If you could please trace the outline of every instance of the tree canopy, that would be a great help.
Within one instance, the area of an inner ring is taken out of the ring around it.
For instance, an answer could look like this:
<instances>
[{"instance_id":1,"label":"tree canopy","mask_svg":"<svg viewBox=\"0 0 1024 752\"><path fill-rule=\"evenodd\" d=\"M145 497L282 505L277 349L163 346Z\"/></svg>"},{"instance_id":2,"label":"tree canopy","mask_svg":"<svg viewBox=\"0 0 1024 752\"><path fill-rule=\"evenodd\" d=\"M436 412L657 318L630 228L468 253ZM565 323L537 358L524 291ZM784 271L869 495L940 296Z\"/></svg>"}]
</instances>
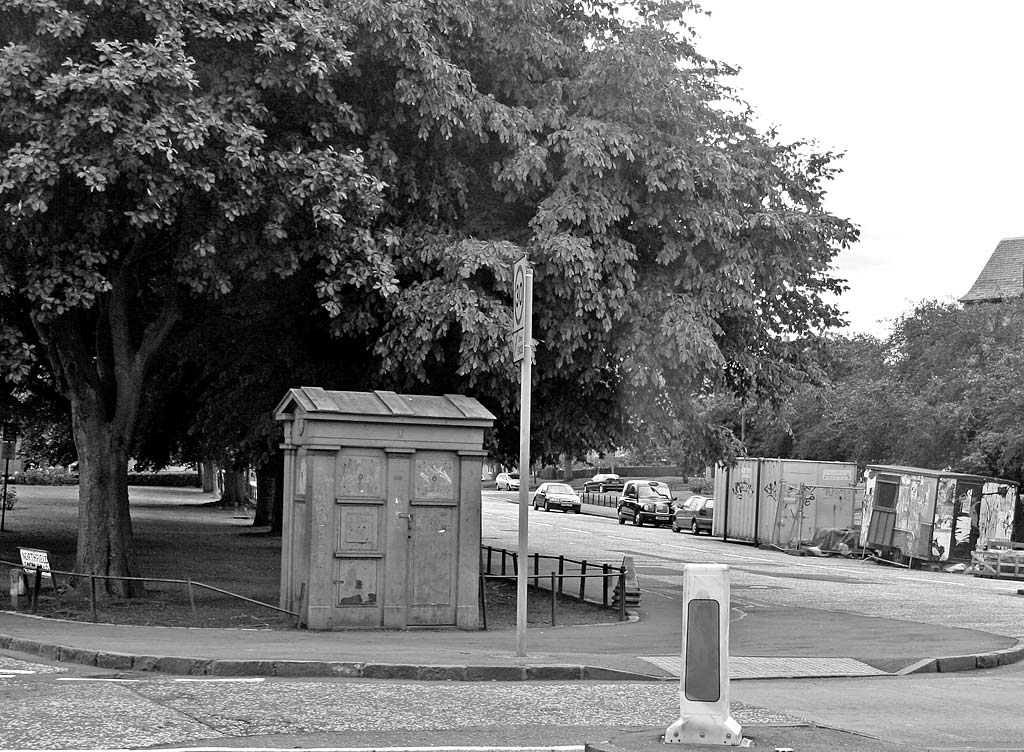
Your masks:
<instances>
[{"instance_id":1,"label":"tree canopy","mask_svg":"<svg viewBox=\"0 0 1024 752\"><path fill-rule=\"evenodd\" d=\"M326 387L465 392L479 397L500 416L495 448L514 446L516 380L507 345L512 262L525 253L535 269L535 457L608 448L643 426L664 429L679 446L709 456L722 448L723 432L700 420L693 400L714 391L766 397L811 373L819 334L842 322L827 296L842 289L829 270L834 255L857 237L855 227L825 210L824 196L837 156L759 132L725 83L731 70L698 54L684 22L692 7L686 2L590 3L513 0L490 2L218 0L200 4L150 0L0 0L0 281L5 376L26 379L28 361L46 362L54 386L69 400L82 474L79 571L122 574L134 569L124 470L144 409L184 374L153 380L153 366L172 340L179 346L255 289L273 297L295 288L274 280L305 280L298 317L311 318L344 348L351 365ZM211 397L232 391L212 383L210 364L193 344L194 364ZM231 404L243 403L253 381L238 380Z\"/></svg>"}]
</instances>

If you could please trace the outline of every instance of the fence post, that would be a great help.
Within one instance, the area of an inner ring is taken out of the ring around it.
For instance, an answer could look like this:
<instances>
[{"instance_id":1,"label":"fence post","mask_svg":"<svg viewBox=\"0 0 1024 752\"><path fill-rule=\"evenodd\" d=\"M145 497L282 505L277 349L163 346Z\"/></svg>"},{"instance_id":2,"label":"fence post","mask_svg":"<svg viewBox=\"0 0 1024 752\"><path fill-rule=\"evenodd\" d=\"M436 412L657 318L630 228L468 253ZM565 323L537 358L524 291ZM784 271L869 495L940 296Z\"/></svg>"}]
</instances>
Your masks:
<instances>
[{"instance_id":1,"label":"fence post","mask_svg":"<svg viewBox=\"0 0 1024 752\"><path fill-rule=\"evenodd\" d=\"M584 602L585 598L585 587L586 581L587 561L582 559L581 563L580 586L580 593L579 600Z\"/></svg>"},{"instance_id":2,"label":"fence post","mask_svg":"<svg viewBox=\"0 0 1024 752\"><path fill-rule=\"evenodd\" d=\"M609 603L608 590L608 585L609 565L606 563L602 563L602 580L603 602L603 606L607 607Z\"/></svg>"},{"instance_id":3,"label":"fence post","mask_svg":"<svg viewBox=\"0 0 1024 752\"><path fill-rule=\"evenodd\" d=\"M558 572L558 594L562 596L564 581L563 577L564 571L564 555L559 555Z\"/></svg>"},{"instance_id":4,"label":"fence post","mask_svg":"<svg viewBox=\"0 0 1024 752\"><path fill-rule=\"evenodd\" d=\"M620 567L619 582L619 613L620 621L626 621L626 567Z\"/></svg>"},{"instance_id":5,"label":"fence post","mask_svg":"<svg viewBox=\"0 0 1024 752\"><path fill-rule=\"evenodd\" d=\"M539 587L539 553L535 552L533 555L533 572L534 576L533 581L534 587L535 589Z\"/></svg>"},{"instance_id":6,"label":"fence post","mask_svg":"<svg viewBox=\"0 0 1024 752\"><path fill-rule=\"evenodd\" d=\"M518 553L512 551L510 555L511 556L513 568L513 575L518 577L518 570L519 566L518 557Z\"/></svg>"},{"instance_id":7,"label":"fence post","mask_svg":"<svg viewBox=\"0 0 1024 752\"><path fill-rule=\"evenodd\" d=\"M487 629L487 617L486 594L486 575L481 573L479 580L480 580L479 585L480 609L482 629L486 631Z\"/></svg>"},{"instance_id":8,"label":"fence post","mask_svg":"<svg viewBox=\"0 0 1024 752\"><path fill-rule=\"evenodd\" d=\"M555 579L556 581L556 576L555 572L551 572L550 579L551 577L551 625L552 627L556 626L556 604L557 596Z\"/></svg>"},{"instance_id":9,"label":"fence post","mask_svg":"<svg viewBox=\"0 0 1024 752\"><path fill-rule=\"evenodd\" d=\"M487 546L487 559L486 574L491 574L492 558L493 549L491 546Z\"/></svg>"},{"instance_id":10,"label":"fence post","mask_svg":"<svg viewBox=\"0 0 1024 752\"><path fill-rule=\"evenodd\" d=\"M40 592L42 571L41 567L36 566L31 605L31 613L34 614L36 613L39 594Z\"/></svg>"}]
</instances>

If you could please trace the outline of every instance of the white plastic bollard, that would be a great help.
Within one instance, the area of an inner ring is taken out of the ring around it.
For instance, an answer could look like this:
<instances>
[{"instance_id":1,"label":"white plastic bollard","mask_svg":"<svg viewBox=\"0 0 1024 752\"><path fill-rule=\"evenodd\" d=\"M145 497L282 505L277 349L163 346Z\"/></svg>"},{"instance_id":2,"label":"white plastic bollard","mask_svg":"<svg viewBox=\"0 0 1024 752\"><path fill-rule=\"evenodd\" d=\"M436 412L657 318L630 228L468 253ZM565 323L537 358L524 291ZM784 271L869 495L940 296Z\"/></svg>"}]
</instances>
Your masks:
<instances>
[{"instance_id":1,"label":"white plastic bollard","mask_svg":"<svg viewBox=\"0 0 1024 752\"><path fill-rule=\"evenodd\" d=\"M742 742L742 728L730 715L728 653L730 601L728 566L719 564L686 564L683 573L682 646L682 667L680 685L680 718L665 731L664 743L679 743L740 746Z\"/></svg>"}]
</instances>

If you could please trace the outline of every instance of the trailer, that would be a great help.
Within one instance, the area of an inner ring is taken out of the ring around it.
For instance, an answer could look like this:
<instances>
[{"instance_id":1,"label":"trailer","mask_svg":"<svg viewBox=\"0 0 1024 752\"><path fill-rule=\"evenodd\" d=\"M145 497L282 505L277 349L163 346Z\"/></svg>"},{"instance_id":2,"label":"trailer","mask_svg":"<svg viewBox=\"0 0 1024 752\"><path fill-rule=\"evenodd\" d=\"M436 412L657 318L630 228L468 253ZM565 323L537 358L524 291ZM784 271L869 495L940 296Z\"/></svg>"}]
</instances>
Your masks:
<instances>
[{"instance_id":1,"label":"trailer","mask_svg":"<svg viewBox=\"0 0 1024 752\"><path fill-rule=\"evenodd\" d=\"M831 541L855 543L860 526L861 495L858 491L858 470L855 463L765 458L742 458L729 465L718 465L715 477L716 510L711 533L727 540L792 549L810 545L824 537Z\"/></svg>"},{"instance_id":2,"label":"trailer","mask_svg":"<svg viewBox=\"0 0 1024 752\"><path fill-rule=\"evenodd\" d=\"M952 562L975 563L975 552L1013 548L1011 543L1018 490L1017 482L986 476L903 466L868 465L866 470L865 499L861 528L861 544L880 558L910 566L917 562Z\"/></svg>"}]
</instances>

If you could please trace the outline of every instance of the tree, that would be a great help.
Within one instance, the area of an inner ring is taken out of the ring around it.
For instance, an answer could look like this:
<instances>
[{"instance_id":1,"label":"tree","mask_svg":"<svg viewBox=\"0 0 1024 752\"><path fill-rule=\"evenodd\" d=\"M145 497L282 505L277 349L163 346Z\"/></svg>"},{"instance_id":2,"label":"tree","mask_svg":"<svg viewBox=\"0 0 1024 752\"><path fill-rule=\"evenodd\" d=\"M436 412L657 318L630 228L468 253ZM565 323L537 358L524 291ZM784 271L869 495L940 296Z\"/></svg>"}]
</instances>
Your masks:
<instances>
[{"instance_id":1,"label":"tree","mask_svg":"<svg viewBox=\"0 0 1024 752\"><path fill-rule=\"evenodd\" d=\"M841 320L824 296L842 288L827 270L834 255L857 237L853 226L824 209L824 185L835 175L835 155L759 133L721 79L732 71L697 54L684 24L689 3L637 3L627 15L614 2L350 3L218 0L199 6L156 0L65 7L36 0L8 0L1 6L0 115L0 203L3 207L3 296L32 327L13 342L45 353L70 405L83 476L78 570L113 575L134 571L124 466L139 429L144 389L154 396L191 378L145 379L172 336L181 343L214 313L207 301L241 296L248 285L299 274L313 286L329 332L352 353L350 384L410 391L461 391L478 396L502 418L493 438L499 456L514 446L516 378L506 347L512 262L526 252L536 271L535 450L538 460L619 445L639 428L664 432L679 452L715 456L730 439L720 426L700 420L695 400L717 391L764 398L812 373L820 333ZM242 403L248 385L225 390L201 355L192 374L203 384L204 407ZM265 403L249 423L268 423Z\"/></svg>"},{"instance_id":2,"label":"tree","mask_svg":"<svg viewBox=\"0 0 1024 752\"><path fill-rule=\"evenodd\" d=\"M2 209L2 284L7 336L20 324L19 354L46 358L61 392L69 399L81 473L77 571L106 575L136 575L126 482L127 454L136 428L146 373L186 308L200 297L228 294L237 279L287 275L305 260L320 266L329 285L387 289L393 278L374 225L383 186L367 169L359 149L339 146L334 134L357 131L361 127L334 87L332 74L352 64L345 41L352 28L326 3L222 2L207 3L109 2L95 5L9 0L0 6L0 205ZM132 594L137 586L113 579L108 587L116 594Z\"/></svg>"}]
</instances>

